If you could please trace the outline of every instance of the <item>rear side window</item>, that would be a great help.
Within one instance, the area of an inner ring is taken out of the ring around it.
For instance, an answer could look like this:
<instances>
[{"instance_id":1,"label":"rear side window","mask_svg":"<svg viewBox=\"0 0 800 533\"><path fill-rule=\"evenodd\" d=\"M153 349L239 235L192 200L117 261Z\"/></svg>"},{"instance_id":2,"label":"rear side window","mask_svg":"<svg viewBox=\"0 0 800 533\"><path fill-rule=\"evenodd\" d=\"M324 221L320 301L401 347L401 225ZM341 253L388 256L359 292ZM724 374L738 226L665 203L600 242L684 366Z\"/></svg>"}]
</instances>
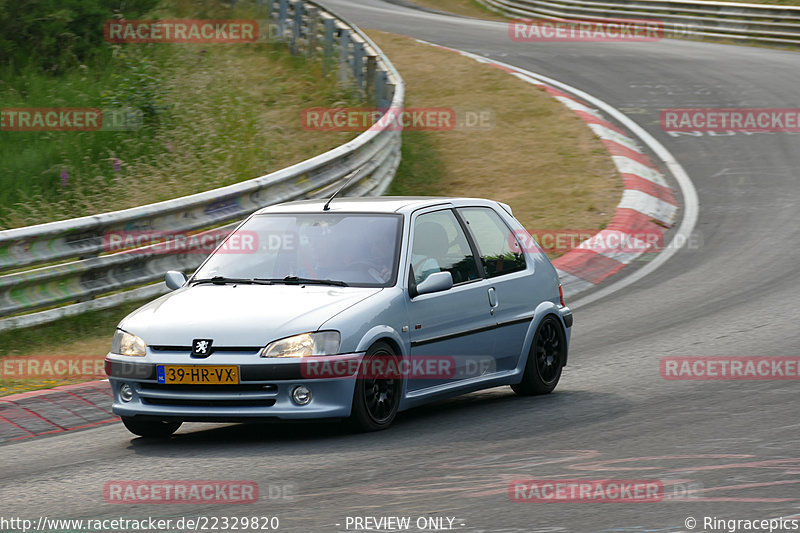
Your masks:
<instances>
[{"instance_id":1,"label":"rear side window","mask_svg":"<svg viewBox=\"0 0 800 533\"><path fill-rule=\"evenodd\" d=\"M485 207L459 208L459 213L467 224L477 246L481 261L487 277L495 277L501 275L524 270L527 265L521 246L511 230L494 210Z\"/></svg>"}]
</instances>

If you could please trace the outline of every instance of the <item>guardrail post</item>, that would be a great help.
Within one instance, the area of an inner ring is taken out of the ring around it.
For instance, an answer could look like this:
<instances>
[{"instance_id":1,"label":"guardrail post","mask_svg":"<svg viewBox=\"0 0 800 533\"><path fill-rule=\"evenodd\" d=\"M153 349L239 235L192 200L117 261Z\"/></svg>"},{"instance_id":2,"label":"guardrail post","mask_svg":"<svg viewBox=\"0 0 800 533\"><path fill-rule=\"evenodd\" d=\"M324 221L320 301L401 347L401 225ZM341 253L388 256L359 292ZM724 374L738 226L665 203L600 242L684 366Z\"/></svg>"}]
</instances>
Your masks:
<instances>
[{"instance_id":1,"label":"guardrail post","mask_svg":"<svg viewBox=\"0 0 800 533\"><path fill-rule=\"evenodd\" d=\"M366 58L366 71L365 82L366 80L365 93L367 98L371 103L375 103L375 84L377 72L377 56L373 55L368 55Z\"/></svg>"},{"instance_id":2,"label":"guardrail post","mask_svg":"<svg viewBox=\"0 0 800 533\"><path fill-rule=\"evenodd\" d=\"M267 23L266 34L267 41L272 41L275 37L273 34L273 28L275 28L275 19L277 13L275 7L275 0L258 0L266 4L266 8L267 14L266 19ZM261 37L262 32L263 28L258 32L260 33L259 37Z\"/></svg>"},{"instance_id":3,"label":"guardrail post","mask_svg":"<svg viewBox=\"0 0 800 533\"><path fill-rule=\"evenodd\" d=\"M260 5L266 4L266 9L267 17L268 24L272 22L273 12L273 0L258 0L257 5L262 6Z\"/></svg>"},{"instance_id":4,"label":"guardrail post","mask_svg":"<svg viewBox=\"0 0 800 533\"><path fill-rule=\"evenodd\" d=\"M318 29L319 15L319 11L317 7L309 7L307 10L308 16L307 29L306 33L307 37L307 56L311 58L315 56L317 52Z\"/></svg>"},{"instance_id":5,"label":"guardrail post","mask_svg":"<svg viewBox=\"0 0 800 533\"><path fill-rule=\"evenodd\" d=\"M339 82L346 82L347 78L347 69L349 61L350 49L350 31L345 28L340 28L340 44L339 67Z\"/></svg>"},{"instance_id":6,"label":"guardrail post","mask_svg":"<svg viewBox=\"0 0 800 533\"><path fill-rule=\"evenodd\" d=\"M353 41L353 72L356 83L359 90L364 89L364 62L365 50L364 43L357 41Z\"/></svg>"},{"instance_id":7,"label":"guardrail post","mask_svg":"<svg viewBox=\"0 0 800 533\"><path fill-rule=\"evenodd\" d=\"M388 76L387 72L383 70L379 70L376 75L375 84L375 97L376 107L383 109L390 107L391 100L386 98L386 94L388 82Z\"/></svg>"},{"instance_id":8,"label":"guardrail post","mask_svg":"<svg viewBox=\"0 0 800 533\"><path fill-rule=\"evenodd\" d=\"M291 54L296 55L298 52L299 43L302 33L302 29L304 9L304 4L302 0L296 0L292 2L293 14L292 34L290 45L290 50Z\"/></svg>"},{"instance_id":9,"label":"guardrail post","mask_svg":"<svg viewBox=\"0 0 800 533\"><path fill-rule=\"evenodd\" d=\"M333 52L335 28L334 20L327 17L324 21L323 54L323 72L327 75L330 69L333 58Z\"/></svg>"},{"instance_id":10,"label":"guardrail post","mask_svg":"<svg viewBox=\"0 0 800 533\"><path fill-rule=\"evenodd\" d=\"M277 22L277 39L282 40L285 35L285 30L288 13L288 0L279 0L279 5Z\"/></svg>"}]
</instances>

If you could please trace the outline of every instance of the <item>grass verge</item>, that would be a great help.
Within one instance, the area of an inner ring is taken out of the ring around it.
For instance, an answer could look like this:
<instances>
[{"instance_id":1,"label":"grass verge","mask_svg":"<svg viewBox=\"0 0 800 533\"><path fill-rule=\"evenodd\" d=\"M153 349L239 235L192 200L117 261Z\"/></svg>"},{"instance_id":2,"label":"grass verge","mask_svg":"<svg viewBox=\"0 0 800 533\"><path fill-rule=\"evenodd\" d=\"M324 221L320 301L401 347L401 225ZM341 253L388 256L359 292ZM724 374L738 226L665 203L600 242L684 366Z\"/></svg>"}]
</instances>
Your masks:
<instances>
[{"instance_id":1,"label":"grass verge","mask_svg":"<svg viewBox=\"0 0 800 533\"><path fill-rule=\"evenodd\" d=\"M52 323L34 327L0 333L0 396L21 392L73 383L81 380L69 379L21 379L16 368L18 364L17 357L71 358L76 356L96 358L102 360L109 349L114 326L123 318L142 304L133 302L110 309L90 312L62 319Z\"/></svg>"},{"instance_id":2,"label":"grass verge","mask_svg":"<svg viewBox=\"0 0 800 533\"><path fill-rule=\"evenodd\" d=\"M406 81L407 89L406 107L443 107L458 110L488 111L494 118L491 129L458 128L448 131L405 132L403 136L404 158L389 193L488 197L511 204L517 218L527 227L555 229L566 228L601 228L611 219L622 192L622 182L605 148L581 119L543 91L508 74L459 55L392 34L370 31L370 35L392 60Z\"/></svg>"},{"instance_id":3,"label":"grass verge","mask_svg":"<svg viewBox=\"0 0 800 533\"><path fill-rule=\"evenodd\" d=\"M420 6L469 17L491 20L503 21L507 21L507 18L499 14L477 0L409 0L413 3Z\"/></svg>"},{"instance_id":4,"label":"grass verge","mask_svg":"<svg viewBox=\"0 0 800 533\"><path fill-rule=\"evenodd\" d=\"M113 59L106 64L76 69L56 77L32 68L13 76L9 67L0 68L0 100L5 108L48 108L59 107L151 109L141 126L133 131L32 132L0 131L0 230L101 213L178 197L247 180L290 165L340 145L356 135L347 131L322 135L302 129L301 110L311 106L347 106L362 103L352 90L338 86L335 74L324 78L319 63L290 55L284 46L265 44L162 44L117 44Z\"/></svg>"}]
</instances>

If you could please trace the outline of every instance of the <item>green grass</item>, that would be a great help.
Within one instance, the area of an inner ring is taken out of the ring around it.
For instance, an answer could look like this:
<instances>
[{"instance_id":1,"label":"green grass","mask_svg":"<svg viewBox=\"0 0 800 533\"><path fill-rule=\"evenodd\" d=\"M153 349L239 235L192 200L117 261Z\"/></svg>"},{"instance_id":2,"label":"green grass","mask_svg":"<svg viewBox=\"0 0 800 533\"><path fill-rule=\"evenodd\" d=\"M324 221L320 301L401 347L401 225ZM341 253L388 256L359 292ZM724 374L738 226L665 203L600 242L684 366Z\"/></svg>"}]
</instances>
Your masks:
<instances>
[{"instance_id":1,"label":"green grass","mask_svg":"<svg viewBox=\"0 0 800 533\"><path fill-rule=\"evenodd\" d=\"M338 85L335 74L324 77L320 62L289 54L285 44L134 44L110 45L114 53L95 54L89 64L55 75L30 65L17 71L8 66L0 67L0 100L3 108L48 108L61 107L138 109L145 117L141 128L132 131L39 132L0 131L0 230L121 209L186 195L247 180L304 160L333 148L354 137L355 133L303 131L299 119L302 109L312 106L364 106L363 99L350 88ZM218 2L196 3L175 0L149 17L254 18L244 7L233 13Z\"/></svg>"},{"instance_id":2,"label":"green grass","mask_svg":"<svg viewBox=\"0 0 800 533\"><path fill-rule=\"evenodd\" d=\"M33 223L57 217L63 210L61 203L74 204L85 189L101 189L113 185L114 173L114 157L129 160L151 157L162 149L154 144L158 123L157 118L151 116L140 130L131 132L32 132L0 131L0 221L3 227L15 226L14 222ZM107 93L117 87L125 87L129 76L124 62L116 62L97 69L88 68L75 70L59 76L50 76L29 65L23 72L14 73L10 67L4 67L0 73L0 100L5 108L113 107L112 100ZM154 68L147 57L137 54L130 60L141 62L142 70ZM35 207L35 214L19 212L26 207ZM66 184L62 185L62 175L66 172ZM54 210L48 209L47 204L55 206Z\"/></svg>"},{"instance_id":3,"label":"green grass","mask_svg":"<svg viewBox=\"0 0 800 533\"><path fill-rule=\"evenodd\" d=\"M469 17L496 20L506 20L503 16L478 0L412 0L413 3L422 6Z\"/></svg>"},{"instance_id":4,"label":"green grass","mask_svg":"<svg viewBox=\"0 0 800 533\"><path fill-rule=\"evenodd\" d=\"M119 62L103 72L72 72L56 79L31 71L0 85L0 99L6 107L134 107L150 109L140 130L111 132L0 132L0 229L88 215L164 200L249 179L303 160L337 146L355 136L351 133L324 133L303 131L299 119L301 109L311 106L359 105L362 100L349 89L339 88L333 75L323 79L320 65L289 55L284 46L256 44L202 48L176 45L160 49L146 44L121 51Z\"/></svg>"},{"instance_id":5,"label":"green grass","mask_svg":"<svg viewBox=\"0 0 800 533\"><path fill-rule=\"evenodd\" d=\"M141 306L143 302L131 302L111 309L87 312L79 315L64 318L51 323L29 328L0 332L0 369L5 358L40 356L59 359L82 358L86 357L102 360L110 345L115 326L128 314ZM84 381L85 379L6 378L0 371L0 396Z\"/></svg>"},{"instance_id":6,"label":"green grass","mask_svg":"<svg viewBox=\"0 0 800 533\"><path fill-rule=\"evenodd\" d=\"M73 316L67 317L51 323L29 328L0 332L0 356L11 356L25 354L45 352L52 353L55 346L64 339L68 339L70 343L77 343L91 339L107 337L109 347L114 330L114 326L127 315L142 305L142 302L130 302L120 306L104 310L92 311Z\"/></svg>"},{"instance_id":7,"label":"green grass","mask_svg":"<svg viewBox=\"0 0 800 533\"><path fill-rule=\"evenodd\" d=\"M424 196L434 196L446 194L440 183L444 172L443 161L430 132L422 131L411 131L403 133L402 158L394 179L386 194L390 195L407 196L413 195Z\"/></svg>"}]
</instances>

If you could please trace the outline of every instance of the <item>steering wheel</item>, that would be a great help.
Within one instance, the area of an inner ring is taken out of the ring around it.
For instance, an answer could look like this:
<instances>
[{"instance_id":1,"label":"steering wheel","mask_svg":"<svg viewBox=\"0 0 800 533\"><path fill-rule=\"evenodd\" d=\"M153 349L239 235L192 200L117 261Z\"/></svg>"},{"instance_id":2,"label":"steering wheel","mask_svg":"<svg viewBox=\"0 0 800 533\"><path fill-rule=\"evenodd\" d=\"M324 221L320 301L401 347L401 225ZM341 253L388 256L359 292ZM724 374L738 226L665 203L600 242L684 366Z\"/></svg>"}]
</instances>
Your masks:
<instances>
[{"instance_id":1,"label":"steering wheel","mask_svg":"<svg viewBox=\"0 0 800 533\"><path fill-rule=\"evenodd\" d=\"M384 283L387 281L382 277L380 276L380 272L377 270L376 265L367 261L356 261L348 265L348 268L355 267L361 267L365 273L369 274L373 278L380 283Z\"/></svg>"}]
</instances>

